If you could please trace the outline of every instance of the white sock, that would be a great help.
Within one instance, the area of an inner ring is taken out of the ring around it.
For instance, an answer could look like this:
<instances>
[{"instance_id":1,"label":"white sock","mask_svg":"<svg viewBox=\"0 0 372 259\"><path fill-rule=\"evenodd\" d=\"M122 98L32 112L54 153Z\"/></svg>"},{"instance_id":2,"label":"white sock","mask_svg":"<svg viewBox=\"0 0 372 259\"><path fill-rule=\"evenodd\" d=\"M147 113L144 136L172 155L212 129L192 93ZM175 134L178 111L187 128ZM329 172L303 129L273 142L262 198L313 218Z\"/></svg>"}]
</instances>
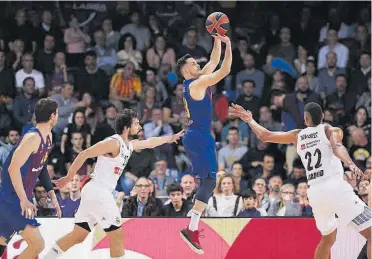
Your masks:
<instances>
[{"instance_id":1,"label":"white sock","mask_svg":"<svg viewBox=\"0 0 372 259\"><path fill-rule=\"evenodd\" d=\"M191 217L191 219L188 227L189 229L189 230L193 231L198 230L198 226L200 218L202 213L198 212L200 211L192 210Z\"/></svg>"},{"instance_id":2,"label":"white sock","mask_svg":"<svg viewBox=\"0 0 372 259\"><path fill-rule=\"evenodd\" d=\"M58 245L59 244L54 243L51 248L46 254L44 258L45 259L55 259L61 256L64 252Z\"/></svg>"}]
</instances>

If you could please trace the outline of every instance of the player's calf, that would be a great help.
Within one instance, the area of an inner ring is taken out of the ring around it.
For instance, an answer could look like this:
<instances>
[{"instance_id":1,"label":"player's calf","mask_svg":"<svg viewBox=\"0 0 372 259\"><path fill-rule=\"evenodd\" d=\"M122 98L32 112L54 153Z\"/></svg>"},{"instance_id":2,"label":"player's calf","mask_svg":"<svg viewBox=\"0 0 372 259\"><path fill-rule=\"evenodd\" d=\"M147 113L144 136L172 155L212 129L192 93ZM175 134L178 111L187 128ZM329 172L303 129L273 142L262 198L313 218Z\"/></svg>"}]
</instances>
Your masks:
<instances>
[{"instance_id":1,"label":"player's calf","mask_svg":"<svg viewBox=\"0 0 372 259\"><path fill-rule=\"evenodd\" d=\"M121 227L122 226L116 226L112 225L108 228L104 229L109 240L110 250L110 257L113 259L124 259L125 254L123 242L124 242L124 233Z\"/></svg>"}]
</instances>

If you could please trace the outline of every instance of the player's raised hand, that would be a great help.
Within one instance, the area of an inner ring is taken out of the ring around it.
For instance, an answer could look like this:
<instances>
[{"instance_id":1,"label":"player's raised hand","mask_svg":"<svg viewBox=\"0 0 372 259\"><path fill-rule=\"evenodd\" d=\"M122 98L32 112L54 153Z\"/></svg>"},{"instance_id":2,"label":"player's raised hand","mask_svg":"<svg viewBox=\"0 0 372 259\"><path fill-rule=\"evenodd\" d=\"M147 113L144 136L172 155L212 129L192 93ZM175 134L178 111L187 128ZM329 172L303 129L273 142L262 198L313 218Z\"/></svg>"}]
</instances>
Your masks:
<instances>
[{"instance_id":1,"label":"player's raised hand","mask_svg":"<svg viewBox=\"0 0 372 259\"><path fill-rule=\"evenodd\" d=\"M52 184L53 182L58 188L62 188L66 186L71 180L66 176L64 177L62 177L57 180L52 180Z\"/></svg>"},{"instance_id":2,"label":"player's raised hand","mask_svg":"<svg viewBox=\"0 0 372 259\"><path fill-rule=\"evenodd\" d=\"M185 133L185 130L183 130L181 131L176 134L172 136L171 137L170 143L177 143L179 139L183 137Z\"/></svg>"},{"instance_id":3,"label":"player's raised hand","mask_svg":"<svg viewBox=\"0 0 372 259\"><path fill-rule=\"evenodd\" d=\"M348 166L350 170L353 174L353 175L355 178L356 179L362 178L361 177L363 174L362 170L361 170L353 163Z\"/></svg>"},{"instance_id":4,"label":"player's raised hand","mask_svg":"<svg viewBox=\"0 0 372 259\"><path fill-rule=\"evenodd\" d=\"M229 108L229 114L234 117L237 117L248 123L252 121L253 117L251 112L246 110L242 107L241 106L236 104L232 104Z\"/></svg>"},{"instance_id":5,"label":"player's raised hand","mask_svg":"<svg viewBox=\"0 0 372 259\"><path fill-rule=\"evenodd\" d=\"M223 36L219 34L215 34L211 36L215 39L218 39L227 44L230 43L230 40L228 36Z\"/></svg>"},{"instance_id":6,"label":"player's raised hand","mask_svg":"<svg viewBox=\"0 0 372 259\"><path fill-rule=\"evenodd\" d=\"M22 216L23 216L28 219L34 219L35 216L37 212L37 209L35 205L28 200L26 199L27 200L22 200L20 203L21 208L22 212Z\"/></svg>"}]
</instances>

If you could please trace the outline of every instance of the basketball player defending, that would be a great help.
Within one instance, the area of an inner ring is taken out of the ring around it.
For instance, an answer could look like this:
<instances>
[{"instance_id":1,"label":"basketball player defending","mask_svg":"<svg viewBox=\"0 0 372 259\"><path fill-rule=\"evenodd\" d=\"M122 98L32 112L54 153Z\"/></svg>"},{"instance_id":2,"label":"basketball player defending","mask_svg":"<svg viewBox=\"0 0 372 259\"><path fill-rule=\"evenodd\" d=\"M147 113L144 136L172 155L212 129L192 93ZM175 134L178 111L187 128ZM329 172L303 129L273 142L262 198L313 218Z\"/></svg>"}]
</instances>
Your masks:
<instances>
[{"instance_id":1,"label":"basketball player defending","mask_svg":"<svg viewBox=\"0 0 372 259\"><path fill-rule=\"evenodd\" d=\"M329 259L331 248L336 239L336 235L337 221L334 214L337 214L340 224L354 228L358 232L368 240L368 258L371 259L371 211L358 197L354 192L352 188L343 178L344 171L341 161L358 177L362 173L358 167L354 164L342 142L343 134L342 130L329 125L321 123L324 116L322 109L318 104L312 102L305 105L304 120L307 128L300 130L298 129L287 132L272 132L261 126L252 118L251 112L245 110L240 105L232 105L229 110L230 115L238 117L245 121L262 141L275 143L288 144L294 144L303 163L305 165L309 188L308 193L309 202L312 208L317 227L322 234L322 238L315 252L315 259Z\"/></svg>"},{"instance_id":2,"label":"basketball player defending","mask_svg":"<svg viewBox=\"0 0 372 259\"><path fill-rule=\"evenodd\" d=\"M47 98L38 100L35 109L36 127L32 127L22 138L18 144L12 149L6 160L1 177L0 194L0 258L4 252L7 243L15 233L19 233L28 244L27 248L17 257L20 259L31 259L35 258L41 253L44 248L44 241L38 228L41 225L34 219L37 209L32 202L34 188L38 177L50 197L59 217L61 217L61 210L57 201L49 175L46 168L46 164L49 153L52 147L52 140L51 131L57 122L58 116L58 105L56 101L52 99Z\"/></svg>"},{"instance_id":3,"label":"basketball player defending","mask_svg":"<svg viewBox=\"0 0 372 259\"><path fill-rule=\"evenodd\" d=\"M81 195L81 203L75 216L75 225L72 231L57 241L47 253L44 259L52 259L57 258L66 251L73 246L84 241L92 229L98 224L103 228L109 238L110 248L110 255L112 259L124 259L125 252L123 244L124 238L119 208L117 206L112 194L133 150L138 150L157 147L166 143L171 143L176 142L183 136L184 132L182 131L175 135L163 137L154 137L142 141L134 140L130 141L129 137L137 134L142 129L139 123L136 112L129 109L124 109L123 113L116 118L116 130L117 134L110 137L81 152L74 161L71 166L66 177L61 178L55 182L57 186L61 188L68 184L79 169L87 159L91 158L98 157L95 169L91 176L92 179L83 187Z\"/></svg>"},{"instance_id":4,"label":"basketball player defending","mask_svg":"<svg viewBox=\"0 0 372 259\"><path fill-rule=\"evenodd\" d=\"M195 203L191 212L191 220L188 227L180 231L181 236L194 252L200 254L204 253L199 241L199 235L198 226L200 218L208 202L216 183L217 164L215 146L215 141L211 134L211 126L213 110L212 101L212 95L210 87L216 84L229 74L232 62L232 55L230 39L225 36L215 35L214 46L211 55L211 59L202 70L194 58L188 54L180 58L177 63L178 72L184 77L184 103L186 114L189 120L189 126L183 139L183 143L188 155L191 159L193 170L193 174L200 179L200 184L195 197ZM213 72L216 68L220 61L221 49L221 41L226 44L224 59L221 66L217 71Z\"/></svg>"}]
</instances>

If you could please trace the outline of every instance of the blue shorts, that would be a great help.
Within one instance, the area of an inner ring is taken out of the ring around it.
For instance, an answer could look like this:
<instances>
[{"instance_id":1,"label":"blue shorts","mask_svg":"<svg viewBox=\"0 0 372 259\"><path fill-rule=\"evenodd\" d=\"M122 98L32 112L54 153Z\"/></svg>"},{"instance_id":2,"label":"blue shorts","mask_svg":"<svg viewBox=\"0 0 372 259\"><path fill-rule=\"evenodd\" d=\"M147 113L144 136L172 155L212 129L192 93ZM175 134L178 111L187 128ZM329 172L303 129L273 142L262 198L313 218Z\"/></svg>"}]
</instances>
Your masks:
<instances>
[{"instance_id":1,"label":"blue shorts","mask_svg":"<svg viewBox=\"0 0 372 259\"><path fill-rule=\"evenodd\" d=\"M192 163L192 171L194 175L198 178L211 178L216 179L217 167L217 162L215 145L215 141L209 131L189 128L183 137L183 144L188 155Z\"/></svg>"},{"instance_id":2,"label":"blue shorts","mask_svg":"<svg viewBox=\"0 0 372 259\"><path fill-rule=\"evenodd\" d=\"M27 225L37 227L41 225L34 219L28 219L23 216L22 215L19 198L16 194L10 194L4 190L0 186L0 237L5 237L8 243L14 234L24 230Z\"/></svg>"}]
</instances>

